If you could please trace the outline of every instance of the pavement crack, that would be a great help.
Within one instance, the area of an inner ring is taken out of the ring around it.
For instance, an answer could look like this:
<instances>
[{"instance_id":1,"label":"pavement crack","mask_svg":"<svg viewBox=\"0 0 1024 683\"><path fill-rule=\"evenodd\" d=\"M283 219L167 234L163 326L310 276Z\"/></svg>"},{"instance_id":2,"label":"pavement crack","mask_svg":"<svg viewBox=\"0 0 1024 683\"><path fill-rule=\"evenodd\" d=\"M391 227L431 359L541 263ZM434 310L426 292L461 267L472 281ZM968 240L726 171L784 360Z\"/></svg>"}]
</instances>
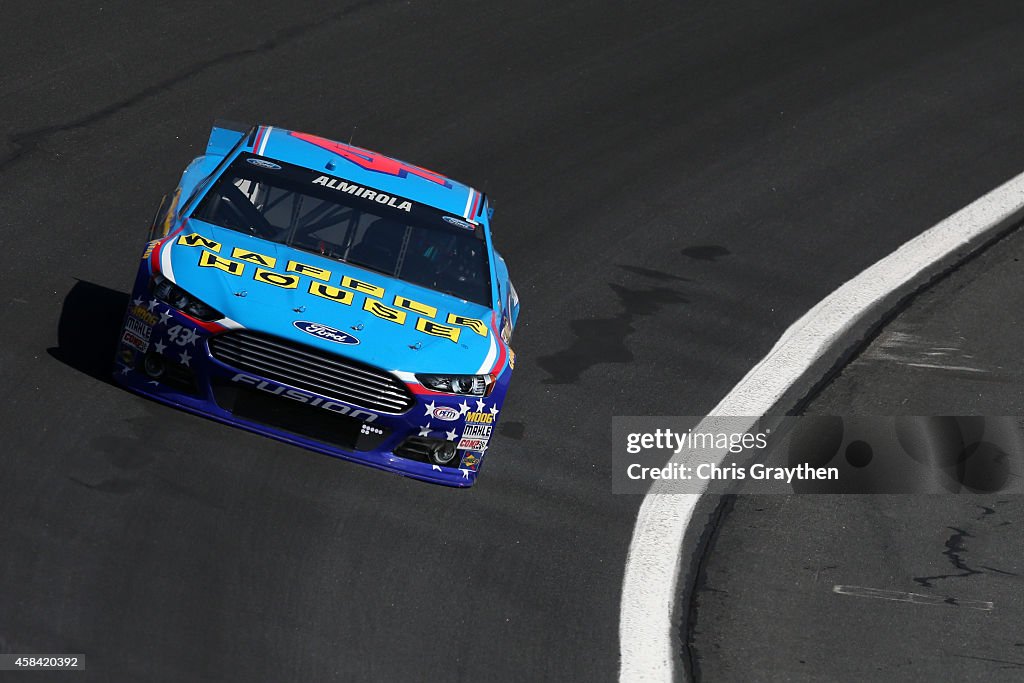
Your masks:
<instances>
[{"instance_id":1,"label":"pavement crack","mask_svg":"<svg viewBox=\"0 0 1024 683\"><path fill-rule=\"evenodd\" d=\"M981 566L981 568L987 571L1009 576L1018 577L1021 575L1017 573L990 567L986 566Z\"/></svg>"},{"instance_id":2,"label":"pavement crack","mask_svg":"<svg viewBox=\"0 0 1024 683\"><path fill-rule=\"evenodd\" d=\"M935 581L951 578L964 578L985 572L971 567L962 559L962 554L966 552L964 539L973 537L968 531L954 527L946 527L953 532L947 540L945 544L946 549L942 554L946 556L954 567L960 573L954 573L921 577L914 577L914 581L924 587L933 588Z\"/></svg>"},{"instance_id":3,"label":"pavement crack","mask_svg":"<svg viewBox=\"0 0 1024 683\"><path fill-rule=\"evenodd\" d=\"M261 53L273 50L326 25L373 4L368 0L363 0L324 16L319 16L314 20L279 30L266 40L254 46L228 52L197 63L171 76L104 107L68 121L12 134L8 138L8 143L13 151L0 160L0 172L38 148L42 142L54 134L76 130L94 124L139 104L211 69Z\"/></svg>"}]
</instances>

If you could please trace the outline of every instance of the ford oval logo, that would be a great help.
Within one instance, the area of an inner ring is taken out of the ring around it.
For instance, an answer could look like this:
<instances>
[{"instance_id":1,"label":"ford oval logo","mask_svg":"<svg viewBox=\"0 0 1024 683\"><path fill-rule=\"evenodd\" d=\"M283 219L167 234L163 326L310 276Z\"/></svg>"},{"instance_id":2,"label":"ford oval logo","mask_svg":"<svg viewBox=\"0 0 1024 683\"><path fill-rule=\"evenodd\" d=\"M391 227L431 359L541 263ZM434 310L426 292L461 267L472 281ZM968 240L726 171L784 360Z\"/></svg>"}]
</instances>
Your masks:
<instances>
[{"instance_id":1,"label":"ford oval logo","mask_svg":"<svg viewBox=\"0 0 1024 683\"><path fill-rule=\"evenodd\" d=\"M282 167L279 165L272 162L257 158L248 158L246 161L250 164L262 168L272 170L280 170Z\"/></svg>"},{"instance_id":2,"label":"ford oval logo","mask_svg":"<svg viewBox=\"0 0 1024 683\"><path fill-rule=\"evenodd\" d=\"M352 345L359 344L359 339L343 331L318 323L306 321L294 321L293 326L302 331L313 336L335 343Z\"/></svg>"},{"instance_id":3,"label":"ford oval logo","mask_svg":"<svg viewBox=\"0 0 1024 683\"><path fill-rule=\"evenodd\" d=\"M474 226L468 222L455 218L451 216L446 215L442 216L443 220L449 223L466 229L473 230Z\"/></svg>"},{"instance_id":4,"label":"ford oval logo","mask_svg":"<svg viewBox=\"0 0 1024 683\"><path fill-rule=\"evenodd\" d=\"M453 408L442 406L438 406L433 409L431 415L435 418L446 421L454 421L461 415L459 411Z\"/></svg>"}]
</instances>

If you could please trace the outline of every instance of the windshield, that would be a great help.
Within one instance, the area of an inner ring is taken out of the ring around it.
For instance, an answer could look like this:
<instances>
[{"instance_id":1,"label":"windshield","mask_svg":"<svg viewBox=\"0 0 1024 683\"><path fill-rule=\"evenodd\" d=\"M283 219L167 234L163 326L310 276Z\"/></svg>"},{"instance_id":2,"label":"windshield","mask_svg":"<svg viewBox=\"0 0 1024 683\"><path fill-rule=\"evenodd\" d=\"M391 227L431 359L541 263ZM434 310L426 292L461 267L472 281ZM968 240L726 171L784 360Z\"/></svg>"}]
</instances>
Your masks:
<instances>
[{"instance_id":1,"label":"windshield","mask_svg":"<svg viewBox=\"0 0 1024 683\"><path fill-rule=\"evenodd\" d=\"M247 155L236 160L214 184L192 214L194 218L243 233L352 264L489 307L490 293L489 263L482 232L464 220L398 196L394 196L319 173Z\"/></svg>"}]
</instances>

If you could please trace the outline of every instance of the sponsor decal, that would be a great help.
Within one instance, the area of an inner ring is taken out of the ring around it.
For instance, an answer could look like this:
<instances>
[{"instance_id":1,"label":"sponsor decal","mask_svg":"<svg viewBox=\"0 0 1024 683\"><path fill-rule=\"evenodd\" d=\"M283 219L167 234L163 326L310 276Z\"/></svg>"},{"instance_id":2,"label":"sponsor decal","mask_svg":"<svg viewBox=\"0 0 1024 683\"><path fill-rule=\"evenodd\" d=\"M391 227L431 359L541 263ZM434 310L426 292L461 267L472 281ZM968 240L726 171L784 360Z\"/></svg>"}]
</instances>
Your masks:
<instances>
[{"instance_id":1,"label":"sponsor decal","mask_svg":"<svg viewBox=\"0 0 1024 683\"><path fill-rule=\"evenodd\" d=\"M495 415L489 412L477 411L470 411L466 413L466 422L469 423L493 424Z\"/></svg>"},{"instance_id":2,"label":"sponsor decal","mask_svg":"<svg viewBox=\"0 0 1024 683\"><path fill-rule=\"evenodd\" d=\"M385 294L384 288L376 285L359 280L350 276L343 276L341 283L342 287L360 292L379 298L383 298Z\"/></svg>"},{"instance_id":3,"label":"sponsor decal","mask_svg":"<svg viewBox=\"0 0 1024 683\"><path fill-rule=\"evenodd\" d=\"M393 305L400 308L432 318L436 317L438 311L435 307L424 304L399 295L395 295L393 301Z\"/></svg>"},{"instance_id":4,"label":"sponsor decal","mask_svg":"<svg viewBox=\"0 0 1024 683\"><path fill-rule=\"evenodd\" d=\"M301 263L293 260L288 260L286 271L302 275L307 275L311 277L325 281L329 281L331 277L331 272L327 270Z\"/></svg>"},{"instance_id":5,"label":"sponsor decal","mask_svg":"<svg viewBox=\"0 0 1024 683\"><path fill-rule=\"evenodd\" d=\"M461 328L444 325L421 317L416 320L415 327L417 330L433 336L444 337L457 344L461 332Z\"/></svg>"},{"instance_id":6,"label":"sponsor decal","mask_svg":"<svg viewBox=\"0 0 1024 683\"><path fill-rule=\"evenodd\" d=\"M359 340L355 337L343 331L318 323L306 321L294 321L293 326L302 331L308 334L330 342L351 345L360 344Z\"/></svg>"},{"instance_id":7,"label":"sponsor decal","mask_svg":"<svg viewBox=\"0 0 1024 683\"><path fill-rule=\"evenodd\" d=\"M462 462L462 466L466 468L473 469L479 464L480 458L477 454L470 452L463 457Z\"/></svg>"},{"instance_id":8,"label":"sponsor decal","mask_svg":"<svg viewBox=\"0 0 1024 683\"><path fill-rule=\"evenodd\" d=\"M406 319L407 313L402 310L392 308L387 306L380 301L367 297L364 302L363 309L377 317L386 320L399 324L404 324Z\"/></svg>"},{"instance_id":9,"label":"sponsor decal","mask_svg":"<svg viewBox=\"0 0 1024 683\"><path fill-rule=\"evenodd\" d=\"M135 353L131 348L123 348L120 353L120 359L125 365L132 366L134 365L134 361Z\"/></svg>"},{"instance_id":10,"label":"sponsor decal","mask_svg":"<svg viewBox=\"0 0 1024 683\"><path fill-rule=\"evenodd\" d=\"M508 348L509 354L508 360L510 369L514 369L515 362L516 356L514 351L510 348Z\"/></svg>"},{"instance_id":11,"label":"sponsor decal","mask_svg":"<svg viewBox=\"0 0 1024 683\"><path fill-rule=\"evenodd\" d=\"M249 157L246 161L250 164L264 169L273 170L281 170L281 166L272 162L262 159Z\"/></svg>"},{"instance_id":12,"label":"sponsor decal","mask_svg":"<svg viewBox=\"0 0 1024 683\"><path fill-rule=\"evenodd\" d=\"M488 328L482 320L448 312L440 314L436 307L399 295L391 297L391 305L385 304L386 290L382 286L346 275L341 278L339 287L326 282L332 277L332 271L288 259L284 272L273 270L278 264L278 258L238 247L231 247L230 257L220 255L223 244L194 233L178 237L177 244L199 248L198 267L214 268L235 276L243 276L248 267L254 281L267 285L288 289L305 289L309 294L348 306L354 305L355 294L363 295L362 309L379 318L402 325L415 318L414 327L419 333L445 338L458 344L462 331L467 328L481 337L488 337ZM309 277L308 286L302 284L302 276ZM446 324L436 321L438 315L443 315ZM339 343L359 343L353 340Z\"/></svg>"},{"instance_id":13,"label":"sponsor decal","mask_svg":"<svg viewBox=\"0 0 1024 683\"><path fill-rule=\"evenodd\" d=\"M202 236L196 233L192 233L187 235L182 235L177 239L177 244L184 245L192 247L201 246L211 251L219 253L222 247L220 243Z\"/></svg>"},{"instance_id":14,"label":"sponsor decal","mask_svg":"<svg viewBox=\"0 0 1024 683\"><path fill-rule=\"evenodd\" d=\"M469 450L478 451L482 450L486 447L488 440L484 439L462 438L459 442L457 448L463 450Z\"/></svg>"},{"instance_id":15,"label":"sponsor decal","mask_svg":"<svg viewBox=\"0 0 1024 683\"><path fill-rule=\"evenodd\" d=\"M200 254L198 265L201 267L211 267L219 269L232 275L239 276L243 274L245 267L244 263L223 258L214 253L204 249Z\"/></svg>"},{"instance_id":16,"label":"sponsor decal","mask_svg":"<svg viewBox=\"0 0 1024 683\"><path fill-rule=\"evenodd\" d=\"M299 276L292 274L283 274L261 268L257 268L252 279L282 288L293 289L297 288L299 281Z\"/></svg>"},{"instance_id":17,"label":"sponsor decal","mask_svg":"<svg viewBox=\"0 0 1024 683\"><path fill-rule=\"evenodd\" d=\"M159 231L153 231L154 236L158 234L161 237L166 237L170 231L171 226L176 216L177 209L181 193L181 188L179 185L174 192L170 202L165 211L164 215L154 225L154 230L159 226Z\"/></svg>"},{"instance_id":18,"label":"sponsor decal","mask_svg":"<svg viewBox=\"0 0 1024 683\"><path fill-rule=\"evenodd\" d=\"M277 384L254 376L239 373L232 377L232 382L248 385L261 391L286 398L315 407L362 420L366 422L374 422L378 416L374 413L359 409L296 389Z\"/></svg>"},{"instance_id":19,"label":"sponsor decal","mask_svg":"<svg viewBox=\"0 0 1024 683\"><path fill-rule=\"evenodd\" d=\"M449 312L446 319L446 322L453 325L457 325L467 327L479 335L485 337L487 336L487 328L483 321L478 319L457 315Z\"/></svg>"},{"instance_id":20,"label":"sponsor decal","mask_svg":"<svg viewBox=\"0 0 1024 683\"><path fill-rule=\"evenodd\" d=\"M354 297L353 292L341 289L319 282L311 282L308 292L316 296L331 300L344 305L351 305Z\"/></svg>"},{"instance_id":21,"label":"sponsor decal","mask_svg":"<svg viewBox=\"0 0 1024 683\"><path fill-rule=\"evenodd\" d=\"M368 200L387 205L398 210L412 212L412 202L398 197L333 178L322 175L312 181L315 184L321 185L340 192L344 192Z\"/></svg>"},{"instance_id":22,"label":"sponsor decal","mask_svg":"<svg viewBox=\"0 0 1024 683\"><path fill-rule=\"evenodd\" d=\"M446 406L436 406L428 413L435 418L444 421L456 421L460 416L460 412L456 409Z\"/></svg>"},{"instance_id":23,"label":"sponsor decal","mask_svg":"<svg viewBox=\"0 0 1024 683\"><path fill-rule=\"evenodd\" d=\"M238 247L233 247L231 254L231 258L248 261L267 268L274 268L276 264L276 258L264 255Z\"/></svg>"},{"instance_id":24,"label":"sponsor decal","mask_svg":"<svg viewBox=\"0 0 1024 683\"><path fill-rule=\"evenodd\" d=\"M152 331L152 327L143 321L131 316L126 318L125 326L125 330L131 332L137 337L148 343L151 337Z\"/></svg>"},{"instance_id":25,"label":"sponsor decal","mask_svg":"<svg viewBox=\"0 0 1024 683\"><path fill-rule=\"evenodd\" d=\"M489 425L466 425L462 435L465 438L476 438L489 439L491 435L493 427Z\"/></svg>"},{"instance_id":26,"label":"sponsor decal","mask_svg":"<svg viewBox=\"0 0 1024 683\"><path fill-rule=\"evenodd\" d=\"M151 255L156 246L159 244L159 240L155 240L148 242L143 252L141 259L144 260L148 259Z\"/></svg>"},{"instance_id":27,"label":"sponsor decal","mask_svg":"<svg viewBox=\"0 0 1024 683\"><path fill-rule=\"evenodd\" d=\"M149 344L148 340L137 335L128 329L125 329L122 336L121 340L123 343L136 349L140 352L144 353L148 350Z\"/></svg>"},{"instance_id":28,"label":"sponsor decal","mask_svg":"<svg viewBox=\"0 0 1024 683\"><path fill-rule=\"evenodd\" d=\"M147 325L151 326L155 325L159 317L142 305L134 305L130 310L130 315L133 316L143 322Z\"/></svg>"},{"instance_id":29,"label":"sponsor decal","mask_svg":"<svg viewBox=\"0 0 1024 683\"><path fill-rule=\"evenodd\" d=\"M466 229L472 230L476 227L469 222L450 216L446 215L442 216L443 220L453 225Z\"/></svg>"}]
</instances>

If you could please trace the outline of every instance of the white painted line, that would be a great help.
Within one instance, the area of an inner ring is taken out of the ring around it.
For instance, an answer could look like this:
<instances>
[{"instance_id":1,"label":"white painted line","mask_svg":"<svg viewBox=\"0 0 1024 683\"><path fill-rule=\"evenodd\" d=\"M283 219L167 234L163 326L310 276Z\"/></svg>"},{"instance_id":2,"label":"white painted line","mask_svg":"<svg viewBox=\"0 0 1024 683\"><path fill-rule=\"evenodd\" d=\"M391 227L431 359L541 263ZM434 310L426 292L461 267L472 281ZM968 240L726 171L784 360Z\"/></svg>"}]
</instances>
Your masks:
<instances>
[{"instance_id":1,"label":"white painted line","mask_svg":"<svg viewBox=\"0 0 1024 683\"><path fill-rule=\"evenodd\" d=\"M994 603L987 601L963 600L953 597L921 594L849 585L834 585L833 593L868 598L928 605L946 605L988 611L993 609Z\"/></svg>"},{"instance_id":2,"label":"white painted line","mask_svg":"<svg viewBox=\"0 0 1024 683\"><path fill-rule=\"evenodd\" d=\"M706 431L708 419L721 416L749 416L749 426L774 408L790 386L798 381L875 306L894 292L916 281L930 265L947 259L963 249L980 246L979 240L1016 216L1024 206L1024 174L1020 175L920 234L837 289L788 328L767 355L722 399L696 431ZM683 646L676 637L679 619L674 619L683 538L701 494L672 494L674 480L657 480L645 496L638 513L626 562L620 606L620 681L670 681ZM682 462L686 456L686 451L672 457L671 462Z\"/></svg>"}]
</instances>

